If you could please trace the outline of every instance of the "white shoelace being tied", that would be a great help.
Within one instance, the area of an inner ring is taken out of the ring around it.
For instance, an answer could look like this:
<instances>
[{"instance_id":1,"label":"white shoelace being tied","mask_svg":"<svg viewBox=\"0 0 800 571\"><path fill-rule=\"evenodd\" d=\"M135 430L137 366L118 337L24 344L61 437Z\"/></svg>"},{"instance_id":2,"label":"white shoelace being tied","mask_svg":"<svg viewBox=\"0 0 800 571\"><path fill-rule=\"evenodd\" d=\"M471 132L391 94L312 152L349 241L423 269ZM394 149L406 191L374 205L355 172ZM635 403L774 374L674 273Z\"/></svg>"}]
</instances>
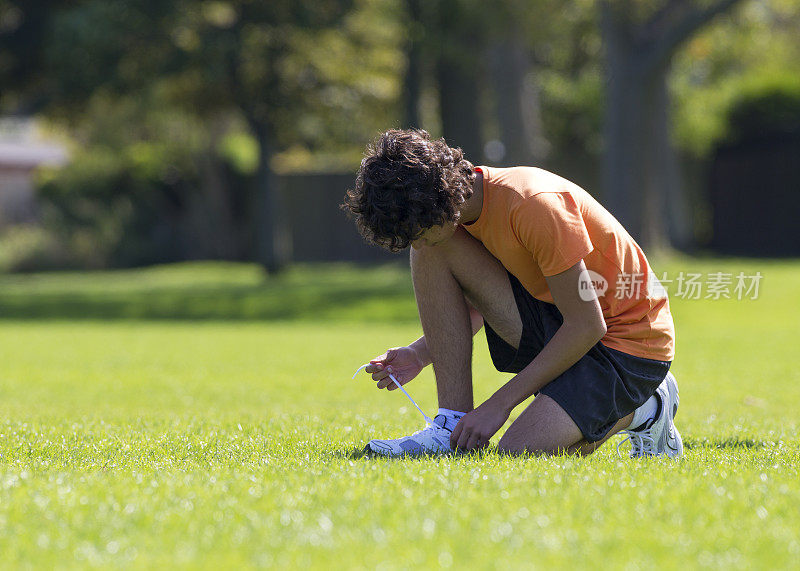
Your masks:
<instances>
[{"instance_id":1,"label":"white shoelace being tied","mask_svg":"<svg viewBox=\"0 0 800 571\"><path fill-rule=\"evenodd\" d=\"M630 457L639 457L643 455L655 455L655 442L652 437L646 435L629 433L627 437L618 442L617 447L617 453L621 458L623 455L620 450L621 447L625 442L630 441L632 447Z\"/></svg>"},{"instance_id":2,"label":"white shoelace being tied","mask_svg":"<svg viewBox=\"0 0 800 571\"><path fill-rule=\"evenodd\" d=\"M397 380L393 374L389 373L389 377L395 384L407 397L412 403L415 407L420 413L428 424L436 426L434 422L430 417L426 415L409 394ZM367 363L358 368L354 374L352 378L354 379L360 371L369 365L369 363Z\"/></svg>"}]
</instances>

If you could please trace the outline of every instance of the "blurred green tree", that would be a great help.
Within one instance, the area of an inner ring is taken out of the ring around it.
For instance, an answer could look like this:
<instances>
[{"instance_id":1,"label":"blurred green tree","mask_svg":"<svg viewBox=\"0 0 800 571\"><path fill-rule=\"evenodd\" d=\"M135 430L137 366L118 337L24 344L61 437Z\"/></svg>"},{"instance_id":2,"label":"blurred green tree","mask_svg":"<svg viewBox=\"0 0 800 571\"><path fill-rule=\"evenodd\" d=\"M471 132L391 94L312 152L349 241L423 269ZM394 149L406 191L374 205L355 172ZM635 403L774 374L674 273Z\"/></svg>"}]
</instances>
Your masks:
<instances>
[{"instance_id":1,"label":"blurred green tree","mask_svg":"<svg viewBox=\"0 0 800 571\"><path fill-rule=\"evenodd\" d=\"M483 19L481 32L486 38L486 72L482 81L489 83L495 127L493 147L488 148L499 156L486 158L497 161L501 160L507 164L543 164L547 158L549 146L545 138L541 107L540 74L544 69L556 67L551 54L566 49L562 37L567 36L571 23L564 18L564 13L574 2L506 0L495 5L488 16Z\"/></svg>"},{"instance_id":2,"label":"blurred green tree","mask_svg":"<svg viewBox=\"0 0 800 571\"><path fill-rule=\"evenodd\" d=\"M670 144L671 104L667 78L676 98L676 140L682 147L702 156L724 132L725 103L754 74L796 69L798 12L795 0L754 1L708 27L715 15L728 13L737 0L541 0L502 0L490 6L476 0L275 0L264 4L243 0L78 0L0 1L0 102L5 110L42 110L73 125L88 160L65 177L71 192L81 193L81 176L96 176L90 154L117 160L108 173L125 173L115 181L141 176L148 184L116 184L130 208L94 191L89 198L105 201L110 217L136 208L170 217L169 200L154 200L154 191L196 213L195 236L205 220L210 243L195 242L200 256L257 258L272 270L280 267L290 254L275 189L275 169L355 165L364 140L391 124L420 125L462 147L473 161L543 165L568 175L594 192L603 187L603 200L644 244L685 243L690 218L682 204L676 157ZM117 237L131 229L119 221L107 225ZM47 195L69 201L50 179ZM486 153L490 139L501 142L504 153ZM135 217L134 227L143 233L148 217ZM605 169L604 185L596 181L601 156ZM181 121L188 126L183 134L174 130Z\"/></svg>"},{"instance_id":3,"label":"blurred green tree","mask_svg":"<svg viewBox=\"0 0 800 571\"><path fill-rule=\"evenodd\" d=\"M55 20L49 53L52 72L58 72L60 77L58 99L67 103L87 97L103 86L121 92L151 87L155 81L168 97L203 117L235 110L241 114L259 145L258 165L252 179L257 189L255 205L256 256L270 272L278 270L290 259L291 251L271 163L284 130L298 120L309 95L321 91L320 77L311 66L293 67L294 44L340 21L352 4L349 0L296 0L252 2L246 0L193 2L189 1L162 2L154 0L98 0L84 2L61 12Z\"/></svg>"},{"instance_id":4,"label":"blurred green tree","mask_svg":"<svg viewBox=\"0 0 800 571\"><path fill-rule=\"evenodd\" d=\"M27 100L76 128L83 121L98 121L92 109L96 97L125 104L126 98L145 102L143 106L162 106L192 121L191 117L204 121L209 138L202 152L210 159L218 148L230 155L229 127L243 121L247 134L236 143L241 150L251 136L256 150L254 163L242 169L252 190L247 224L225 215L224 180L212 185L208 180L220 177L220 171L200 160L201 185L211 191L209 219L228 219L227 223L209 230L227 230L230 235L242 235L256 246L245 256L260 260L269 270L277 270L291 257L290 246L276 186L274 160L278 152L294 149L337 151L349 142L362 141L396 114L397 81L395 65L397 2L393 0L274 0L269 2L229 1L86 0L78 2L39 2L34 6L10 9L27 27L3 40L4 54L26 61L8 67L9 82L22 87L21 71L26 73ZM36 56L20 56L28 43L34 47ZM117 140L118 150L128 144ZM242 250L234 244L227 252ZM100 134L89 127L94 138Z\"/></svg>"},{"instance_id":5,"label":"blurred green tree","mask_svg":"<svg viewBox=\"0 0 800 571\"><path fill-rule=\"evenodd\" d=\"M606 87L604 167L604 195L607 206L634 237L647 248L656 248L674 244L684 247L689 239L689 215L684 206L677 159L670 137L670 99L667 80L673 56L682 45L717 16L732 8L739 0L715 0L708 2L684 0L667 0L655 3L636 0L600 0L601 22L606 55Z\"/></svg>"},{"instance_id":6,"label":"blurred green tree","mask_svg":"<svg viewBox=\"0 0 800 571\"><path fill-rule=\"evenodd\" d=\"M52 11L67 4L67 1L49 0L30 0L23 2L8 0L0 0L0 105L3 112L17 114L29 114L41 108L44 102L49 84L49 78L44 65L46 42Z\"/></svg>"},{"instance_id":7,"label":"blurred green tree","mask_svg":"<svg viewBox=\"0 0 800 571\"><path fill-rule=\"evenodd\" d=\"M439 0L423 3L416 0L405 0L406 62L403 97L404 125L422 126L445 137L449 143L461 147L470 160L524 164L540 163L547 151L542 131L537 83L532 78L537 67L545 67L547 57L538 57L536 51L560 49L559 36L564 30L562 19L550 17L562 4L550 0L534 3L518 0L495 1L489 10L486 4L475 0ZM431 100L435 101L436 113L423 113ZM486 154L486 141L494 142Z\"/></svg>"},{"instance_id":8,"label":"blurred green tree","mask_svg":"<svg viewBox=\"0 0 800 571\"><path fill-rule=\"evenodd\" d=\"M699 160L707 157L717 143L728 138L728 111L742 96L762 89L767 90L777 83L790 83L800 77L800 4L795 0L767 0L746 3L742 8L720 18L716 22L691 40L675 59L670 86L675 98L675 137L677 144Z\"/></svg>"},{"instance_id":9,"label":"blurred green tree","mask_svg":"<svg viewBox=\"0 0 800 571\"><path fill-rule=\"evenodd\" d=\"M718 205L711 204L721 196L713 191L718 149L736 141L736 127L733 123L732 109L740 107L743 97L769 101L772 93L796 86L800 73L800 43L797 32L800 28L800 5L794 0L763 0L745 3L741 8L719 18L710 26L691 40L675 59L670 85L674 98L674 131L676 144L683 152L687 186L691 202L692 224L696 243L703 245L720 244L719 236L714 237L714 219L719 220ZM749 119L760 121L755 114Z\"/></svg>"},{"instance_id":10,"label":"blurred green tree","mask_svg":"<svg viewBox=\"0 0 800 571\"><path fill-rule=\"evenodd\" d=\"M199 255L258 259L272 272L283 266L291 255L285 216L278 201L274 165L280 163L314 169L309 153L339 153L344 148L359 148L346 159L351 164L369 136L396 116L398 21L396 0L273 0L269 2L231 1L90 0L62 2L38 0L30 3L0 3L0 75L8 89L0 93L4 108L42 112L69 125L82 146L100 145L99 155L120 157L109 173L126 171L128 178L143 174L124 159L131 148L156 150L171 142L181 148L153 153L153 161L174 172L169 178L192 182L181 193L200 195L186 209L202 204L208 224L208 245ZM150 190L170 192L146 176L142 185L119 185L116 194L140 192L141 197L127 196L128 203L143 205ZM76 150L77 165L64 178L65 188L77 192L82 172L91 173L93 160ZM229 161L248 186L245 221L230 210L242 202L239 181L225 180L227 167L221 161ZM131 125L105 123L117 133L111 138L89 123L103 124L103 112L132 121ZM46 194L51 198L59 196L57 180L49 179ZM175 127L183 121L193 136L191 145ZM153 132L154 121L166 119L164 133ZM105 203L109 219L119 218L110 208L113 201ZM67 219L72 219L65 200L60 201ZM165 161L178 156L185 157L170 167ZM288 150L288 156L279 162L275 156ZM179 177L173 176L177 164L183 164ZM194 161L186 160L188 150L197 155ZM197 121L205 124L197 135ZM102 200L111 200L111 189Z\"/></svg>"},{"instance_id":11,"label":"blurred green tree","mask_svg":"<svg viewBox=\"0 0 800 571\"><path fill-rule=\"evenodd\" d=\"M423 127L435 134L442 134L451 145L461 147L469 159L476 162L483 157L484 117L482 106L484 87L481 83L485 38L481 28L482 20L481 3L474 0L438 0L427 2L405 0L403 18L406 41L405 48L406 62L402 97L404 114L401 120L405 126ZM422 113L421 108L429 101L434 103L435 113Z\"/></svg>"},{"instance_id":12,"label":"blurred green tree","mask_svg":"<svg viewBox=\"0 0 800 571\"><path fill-rule=\"evenodd\" d=\"M542 127L547 151L545 165L575 181L599 198L602 191L600 172L600 158L603 149L602 132L604 102L603 89L603 47L598 25L598 11L595 0L573 0L562 4L557 12L560 25L550 41L534 47L537 58L536 77L541 100Z\"/></svg>"},{"instance_id":13,"label":"blurred green tree","mask_svg":"<svg viewBox=\"0 0 800 571\"><path fill-rule=\"evenodd\" d=\"M138 97L113 97L96 94L81 114L82 118L70 131L74 151L70 162L60 169L39 171L37 179L44 226L63 244L62 265L84 267L125 267L198 258L239 259L240 236L236 226L246 223L245 206L248 199L238 177L213 149L215 121L211 125L149 94L142 94Z\"/></svg>"}]
</instances>

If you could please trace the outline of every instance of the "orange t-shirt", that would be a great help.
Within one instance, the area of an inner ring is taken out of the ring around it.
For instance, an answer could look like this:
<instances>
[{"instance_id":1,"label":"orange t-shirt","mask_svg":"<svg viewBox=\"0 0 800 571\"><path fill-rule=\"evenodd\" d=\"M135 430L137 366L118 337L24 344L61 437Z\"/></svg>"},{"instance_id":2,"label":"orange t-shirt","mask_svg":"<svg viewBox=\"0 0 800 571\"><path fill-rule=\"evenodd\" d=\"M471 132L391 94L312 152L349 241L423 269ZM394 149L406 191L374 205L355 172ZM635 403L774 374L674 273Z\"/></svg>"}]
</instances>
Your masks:
<instances>
[{"instance_id":1,"label":"orange t-shirt","mask_svg":"<svg viewBox=\"0 0 800 571\"><path fill-rule=\"evenodd\" d=\"M641 248L616 219L587 192L570 181L544 170L531 167L497 168L479 167L484 176L482 209L478 220L463 227L482 243L535 298L548 303L554 303L545 278L565 271L583 259L593 281L602 289L604 279L608 290L597 293L608 331L601 341L605 346L639 357L668 361L674 359L674 327L666 292L657 281Z\"/></svg>"}]
</instances>

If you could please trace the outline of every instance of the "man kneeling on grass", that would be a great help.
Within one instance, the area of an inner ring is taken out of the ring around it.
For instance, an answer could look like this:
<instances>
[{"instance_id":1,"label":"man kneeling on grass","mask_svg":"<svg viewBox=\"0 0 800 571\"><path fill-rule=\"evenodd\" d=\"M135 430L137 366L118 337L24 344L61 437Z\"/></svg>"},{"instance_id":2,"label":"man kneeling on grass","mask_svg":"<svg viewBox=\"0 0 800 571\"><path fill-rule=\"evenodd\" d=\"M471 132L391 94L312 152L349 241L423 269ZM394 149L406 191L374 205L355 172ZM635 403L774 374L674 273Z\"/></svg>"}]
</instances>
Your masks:
<instances>
[{"instance_id":1,"label":"man kneeling on grass","mask_svg":"<svg viewBox=\"0 0 800 571\"><path fill-rule=\"evenodd\" d=\"M657 281L641 248L617 220L583 189L557 175L532 167L497 168L475 167L456 149L420 130L390 130L371 144L344 202L366 240L396 252L411 245L410 263L423 336L406 347L393 348L371 361L367 368L379 388L395 389L390 373L402 384L410 382L427 364L433 364L440 408L433 425L403 438L371 441L365 450L378 455L436 454L484 447L505 423L513 409L532 395L537 395L500 439L498 449L513 453L591 453L616 432L627 432L632 446L631 456L681 456L684 445L673 421L679 403L677 382L669 370L674 354L674 328L666 293ZM495 368L517 374L477 408L473 407L472 337L483 325Z\"/></svg>"}]
</instances>

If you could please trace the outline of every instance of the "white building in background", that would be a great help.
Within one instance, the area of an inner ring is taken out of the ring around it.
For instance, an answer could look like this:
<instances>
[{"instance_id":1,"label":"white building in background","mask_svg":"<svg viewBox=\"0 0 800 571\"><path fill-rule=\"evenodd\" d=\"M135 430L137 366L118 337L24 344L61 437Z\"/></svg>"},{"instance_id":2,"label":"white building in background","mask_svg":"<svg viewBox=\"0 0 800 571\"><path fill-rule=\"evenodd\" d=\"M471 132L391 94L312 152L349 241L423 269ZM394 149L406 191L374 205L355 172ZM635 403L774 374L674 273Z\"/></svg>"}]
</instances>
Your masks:
<instances>
[{"instance_id":1,"label":"white building in background","mask_svg":"<svg viewBox=\"0 0 800 571\"><path fill-rule=\"evenodd\" d=\"M27 118L2 118L0 122L0 229L10 225L35 221L37 216L37 207L35 197L33 179L34 169L43 166L59 166L64 164L68 157L66 149L63 145L42 138L37 132L34 120Z\"/></svg>"}]
</instances>

